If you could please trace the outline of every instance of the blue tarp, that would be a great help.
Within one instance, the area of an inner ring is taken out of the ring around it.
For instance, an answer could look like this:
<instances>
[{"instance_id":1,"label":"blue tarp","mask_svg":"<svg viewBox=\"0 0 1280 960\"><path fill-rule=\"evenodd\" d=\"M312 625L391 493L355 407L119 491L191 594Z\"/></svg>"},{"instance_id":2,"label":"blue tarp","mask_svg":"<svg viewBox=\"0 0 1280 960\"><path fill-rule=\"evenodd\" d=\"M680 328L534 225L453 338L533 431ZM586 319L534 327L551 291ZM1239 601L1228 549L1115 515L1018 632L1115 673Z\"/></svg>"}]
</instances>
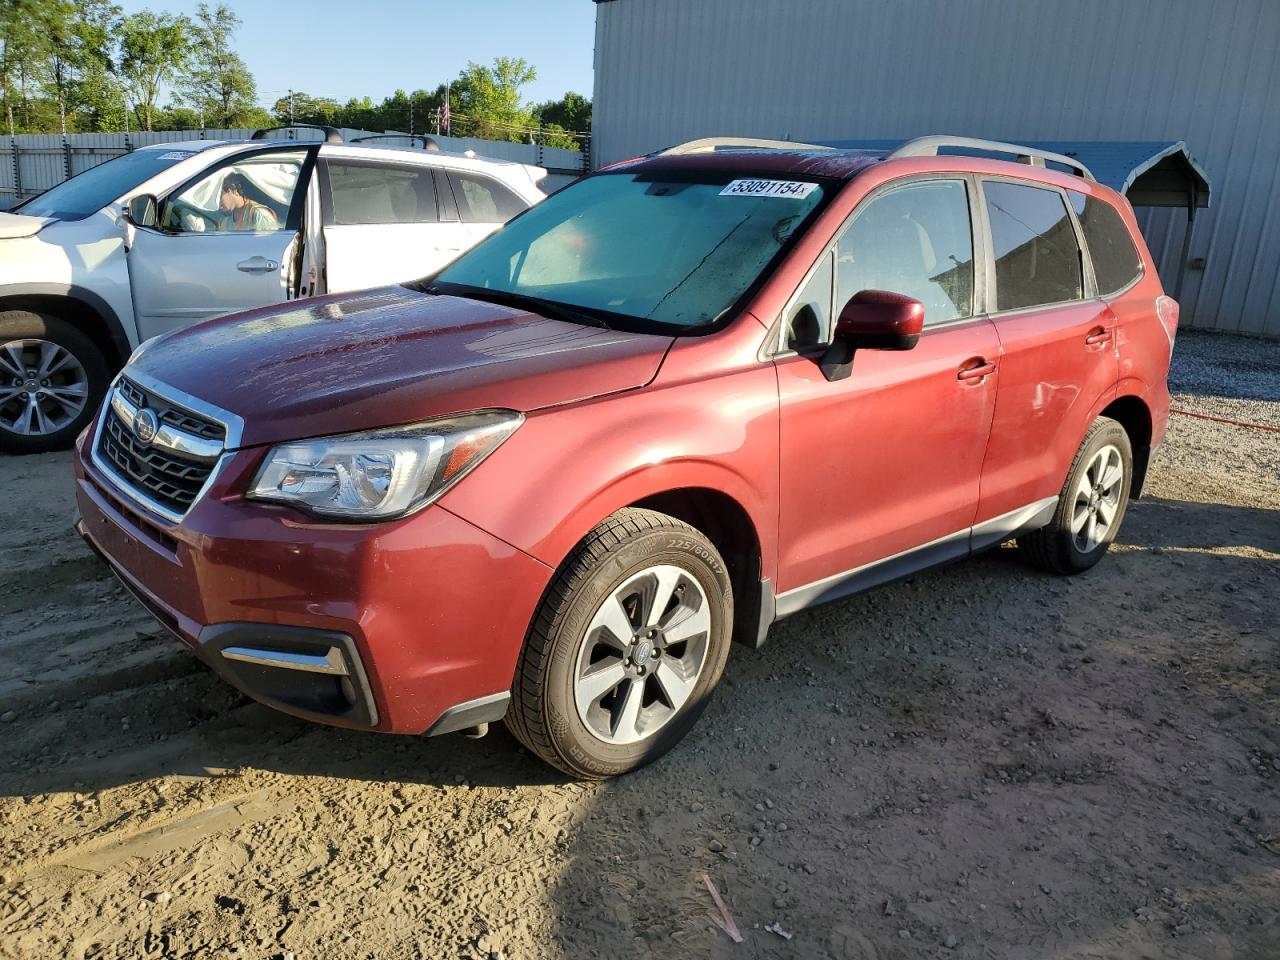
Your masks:
<instances>
[{"instance_id":1,"label":"blue tarp","mask_svg":"<svg viewBox=\"0 0 1280 960\"><path fill-rule=\"evenodd\" d=\"M1198 207L1209 206L1210 186L1207 176L1188 151L1183 141L1029 141L1026 146L1071 157L1085 164L1098 181L1126 195L1134 206L1188 206L1193 202ZM905 142L897 140L822 140L824 145L845 149L863 150L886 155ZM983 155L998 159L1008 159L1010 155L993 152L944 148L943 153Z\"/></svg>"}]
</instances>

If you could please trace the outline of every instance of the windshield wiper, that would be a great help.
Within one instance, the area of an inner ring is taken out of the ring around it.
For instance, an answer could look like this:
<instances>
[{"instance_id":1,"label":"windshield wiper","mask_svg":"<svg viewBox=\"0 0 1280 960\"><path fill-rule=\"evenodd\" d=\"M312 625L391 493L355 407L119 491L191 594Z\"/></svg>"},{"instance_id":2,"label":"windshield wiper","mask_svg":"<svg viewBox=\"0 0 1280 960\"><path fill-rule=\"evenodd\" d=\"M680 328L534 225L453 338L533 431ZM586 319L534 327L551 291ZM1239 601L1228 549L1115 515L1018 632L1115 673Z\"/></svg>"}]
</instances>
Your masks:
<instances>
[{"instance_id":1,"label":"windshield wiper","mask_svg":"<svg viewBox=\"0 0 1280 960\"><path fill-rule=\"evenodd\" d=\"M438 295L456 295L506 306L531 309L553 319L612 330L612 326L595 312L569 306L535 296L462 284L445 283L432 283L423 288L427 293Z\"/></svg>"}]
</instances>

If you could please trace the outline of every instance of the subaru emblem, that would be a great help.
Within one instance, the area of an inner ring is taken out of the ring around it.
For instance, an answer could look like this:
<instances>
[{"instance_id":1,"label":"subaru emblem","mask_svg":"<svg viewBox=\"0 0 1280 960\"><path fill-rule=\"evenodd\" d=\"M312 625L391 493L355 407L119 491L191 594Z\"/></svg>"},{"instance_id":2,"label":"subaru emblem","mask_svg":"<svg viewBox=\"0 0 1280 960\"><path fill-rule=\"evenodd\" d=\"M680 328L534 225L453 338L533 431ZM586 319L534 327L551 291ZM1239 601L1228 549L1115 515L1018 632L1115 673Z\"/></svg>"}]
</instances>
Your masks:
<instances>
[{"instance_id":1,"label":"subaru emblem","mask_svg":"<svg viewBox=\"0 0 1280 960\"><path fill-rule=\"evenodd\" d=\"M152 409L144 408L138 411L134 418L132 429L135 436L141 443L148 444L152 441L158 432L159 424L158 419Z\"/></svg>"}]
</instances>

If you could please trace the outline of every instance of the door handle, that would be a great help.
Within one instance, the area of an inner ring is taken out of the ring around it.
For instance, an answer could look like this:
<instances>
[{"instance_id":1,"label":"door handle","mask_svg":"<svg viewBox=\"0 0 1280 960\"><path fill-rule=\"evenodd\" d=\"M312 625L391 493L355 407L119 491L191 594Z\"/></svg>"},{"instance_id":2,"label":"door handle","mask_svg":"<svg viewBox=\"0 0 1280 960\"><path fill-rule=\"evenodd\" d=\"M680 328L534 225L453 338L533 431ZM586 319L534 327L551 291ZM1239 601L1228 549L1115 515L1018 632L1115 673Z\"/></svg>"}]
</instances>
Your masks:
<instances>
[{"instance_id":1,"label":"door handle","mask_svg":"<svg viewBox=\"0 0 1280 960\"><path fill-rule=\"evenodd\" d=\"M957 379L963 381L981 380L997 371L995 362L980 358L976 361L972 361L971 365L960 368L957 374Z\"/></svg>"},{"instance_id":2,"label":"door handle","mask_svg":"<svg viewBox=\"0 0 1280 960\"><path fill-rule=\"evenodd\" d=\"M1105 328L1098 327L1090 331L1085 338L1086 345L1095 345L1109 342L1112 338L1112 332Z\"/></svg>"},{"instance_id":3,"label":"door handle","mask_svg":"<svg viewBox=\"0 0 1280 960\"><path fill-rule=\"evenodd\" d=\"M279 269L279 263L261 256L256 256L240 262L237 265L237 269L246 273L269 273Z\"/></svg>"}]
</instances>

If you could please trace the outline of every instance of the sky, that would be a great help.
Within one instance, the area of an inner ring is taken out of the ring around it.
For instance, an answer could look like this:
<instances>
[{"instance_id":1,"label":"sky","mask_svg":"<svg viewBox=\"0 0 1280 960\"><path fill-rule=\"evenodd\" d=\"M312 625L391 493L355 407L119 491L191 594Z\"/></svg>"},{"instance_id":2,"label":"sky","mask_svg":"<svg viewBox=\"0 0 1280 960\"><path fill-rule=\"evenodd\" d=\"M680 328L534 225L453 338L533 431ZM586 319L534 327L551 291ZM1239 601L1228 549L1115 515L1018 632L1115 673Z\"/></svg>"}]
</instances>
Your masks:
<instances>
[{"instance_id":1,"label":"sky","mask_svg":"<svg viewBox=\"0 0 1280 960\"><path fill-rule=\"evenodd\" d=\"M595 4L590 0L451 0L224 0L243 20L234 45L256 79L260 103L269 107L290 89L344 101L369 95L376 103L397 90L434 89L437 84L456 77L469 60L487 64L498 56L522 57L537 67L537 79L524 90L529 102L557 99L570 90L592 97ZM147 9L194 15L199 0L117 0L127 14Z\"/></svg>"}]
</instances>

